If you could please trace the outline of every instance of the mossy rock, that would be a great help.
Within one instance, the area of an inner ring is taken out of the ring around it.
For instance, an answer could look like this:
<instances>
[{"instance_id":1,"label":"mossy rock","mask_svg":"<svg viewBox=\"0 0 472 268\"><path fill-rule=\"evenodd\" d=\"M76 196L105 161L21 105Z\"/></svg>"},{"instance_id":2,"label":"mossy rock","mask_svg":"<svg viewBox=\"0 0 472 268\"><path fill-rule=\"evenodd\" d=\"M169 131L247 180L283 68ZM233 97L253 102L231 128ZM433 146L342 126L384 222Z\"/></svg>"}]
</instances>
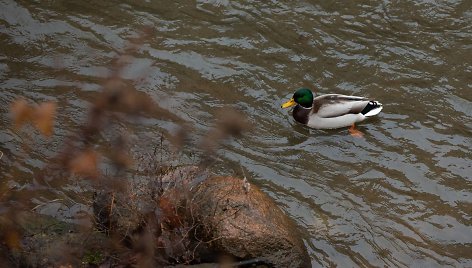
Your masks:
<instances>
[{"instance_id":1,"label":"mossy rock","mask_svg":"<svg viewBox=\"0 0 472 268\"><path fill-rule=\"evenodd\" d=\"M15 223L17 232L20 234L18 247L9 250L9 258L14 266L21 267L57 267L61 265L76 267L88 267L89 264L95 265L101 263L104 255L101 251L106 240L105 235L97 231L82 229L77 225L58 220L53 217L30 212L21 212L16 215Z\"/></svg>"}]
</instances>

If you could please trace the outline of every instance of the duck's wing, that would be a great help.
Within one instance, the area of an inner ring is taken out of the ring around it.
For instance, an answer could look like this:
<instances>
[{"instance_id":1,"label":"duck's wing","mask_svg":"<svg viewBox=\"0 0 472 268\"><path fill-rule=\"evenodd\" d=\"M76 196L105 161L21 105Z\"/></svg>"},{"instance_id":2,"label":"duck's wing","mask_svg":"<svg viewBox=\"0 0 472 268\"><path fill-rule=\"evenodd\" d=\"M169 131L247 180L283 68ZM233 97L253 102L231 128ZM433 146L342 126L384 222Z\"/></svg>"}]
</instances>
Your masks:
<instances>
[{"instance_id":1,"label":"duck's wing","mask_svg":"<svg viewBox=\"0 0 472 268\"><path fill-rule=\"evenodd\" d=\"M364 108L369 104L369 100L363 97L342 95L338 94L328 94L326 95L319 96L314 99L313 104L312 112L320 117L329 118L341 116L347 114L356 114L361 113Z\"/></svg>"}]
</instances>

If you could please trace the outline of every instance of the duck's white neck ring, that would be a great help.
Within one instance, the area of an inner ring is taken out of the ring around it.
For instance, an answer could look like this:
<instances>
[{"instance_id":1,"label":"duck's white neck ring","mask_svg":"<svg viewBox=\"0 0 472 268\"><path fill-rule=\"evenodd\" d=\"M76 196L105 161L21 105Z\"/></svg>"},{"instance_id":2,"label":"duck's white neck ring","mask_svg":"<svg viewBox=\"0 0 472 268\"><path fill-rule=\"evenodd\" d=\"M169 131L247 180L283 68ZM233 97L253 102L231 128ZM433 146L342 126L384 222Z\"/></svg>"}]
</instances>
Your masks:
<instances>
[{"instance_id":1,"label":"duck's white neck ring","mask_svg":"<svg viewBox=\"0 0 472 268\"><path fill-rule=\"evenodd\" d=\"M301 105L299 105L301 108L306 109L312 109L313 107L314 106L308 107L308 108Z\"/></svg>"}]
</instances>

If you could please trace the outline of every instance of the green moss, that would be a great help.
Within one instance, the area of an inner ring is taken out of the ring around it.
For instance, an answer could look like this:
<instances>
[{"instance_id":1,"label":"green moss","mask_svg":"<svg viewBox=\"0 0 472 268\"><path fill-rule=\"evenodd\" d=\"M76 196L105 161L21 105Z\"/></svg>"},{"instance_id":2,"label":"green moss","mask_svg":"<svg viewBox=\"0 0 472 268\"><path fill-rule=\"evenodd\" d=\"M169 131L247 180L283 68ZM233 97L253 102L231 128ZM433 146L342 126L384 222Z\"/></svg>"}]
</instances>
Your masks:
<instances>
[{"instance_id":1,"label":"green moss","mask_svg":"<svg viewBox=\"0 0 472 268\"><path fill-rule=\"evenodd\" d=\"M98 251L87 251L84 255L82 259L82 263L85 264L87 264L98 265L104 261L104 257L102 253Z\"/></svg>"},{"instance_id":2,"label":"green moss","mask_svg":"<svg viewBox=\"0 0 472 268\"><path fill-rule=\"evenodd\" d=\"M34 235L43 234L52 235L56 234L59 235L64 234L74 228L73 224L68 223L61 221L49 216L44 215L40 215L32 213L22 213L21 216L17 222L27 235Z\"/></svg>"}]
</instances>

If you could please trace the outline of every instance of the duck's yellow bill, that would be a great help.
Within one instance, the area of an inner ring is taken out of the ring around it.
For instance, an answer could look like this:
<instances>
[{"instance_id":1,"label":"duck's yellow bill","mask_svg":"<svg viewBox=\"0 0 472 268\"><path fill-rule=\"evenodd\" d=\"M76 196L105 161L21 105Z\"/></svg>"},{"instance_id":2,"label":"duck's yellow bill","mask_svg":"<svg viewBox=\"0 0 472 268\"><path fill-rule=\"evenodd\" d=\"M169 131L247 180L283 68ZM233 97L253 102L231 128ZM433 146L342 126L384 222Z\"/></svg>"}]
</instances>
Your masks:
<instances>
[{"instance_id":1,"label":"duck's yellow bill","mask_svg":"<svg viewBox=\"0 0 472 268\"><path fill-rule=\"evenodd\" d=\"M283 108L287 108L292 106L295 105L296 105L296 103L292 97L291 99L283 104L282 105L281 107Z\"/></svg>"}]
</instances>

